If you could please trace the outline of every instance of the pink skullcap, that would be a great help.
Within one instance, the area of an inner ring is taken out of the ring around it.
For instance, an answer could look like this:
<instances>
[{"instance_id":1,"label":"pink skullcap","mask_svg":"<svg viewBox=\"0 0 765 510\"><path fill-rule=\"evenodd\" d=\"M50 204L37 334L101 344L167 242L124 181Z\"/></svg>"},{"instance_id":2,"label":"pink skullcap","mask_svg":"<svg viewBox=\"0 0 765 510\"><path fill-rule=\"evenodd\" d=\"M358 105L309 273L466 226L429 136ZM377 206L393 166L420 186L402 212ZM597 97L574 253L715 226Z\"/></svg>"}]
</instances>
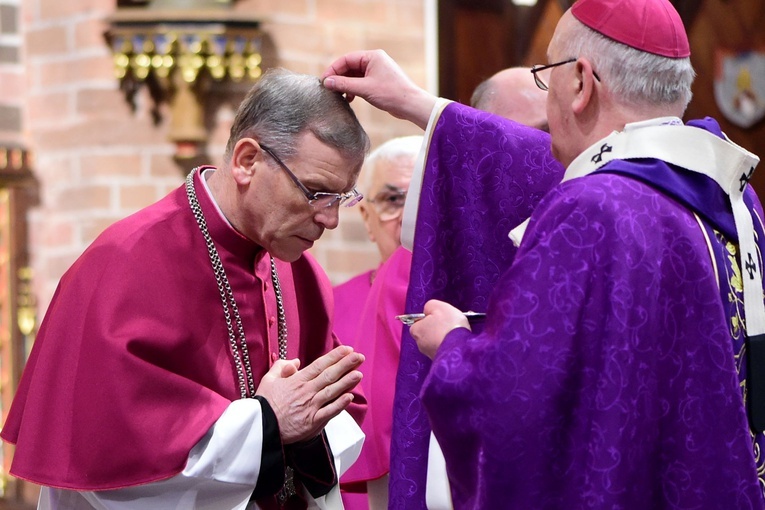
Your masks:
<instances>
[{"instance_id":1,"label":"pink skullcap","mask_svg":"<svg viewBox=\"0 0 765 510\"><path fill-rule=\"evenodd\" d=\"M680 16L668 0L578 0L571 8L572 15L582 23L590 28L611 39L642 51L671 58L682 58L690 56L690 47L686 32Z\"/></svg>"}]
</instances>

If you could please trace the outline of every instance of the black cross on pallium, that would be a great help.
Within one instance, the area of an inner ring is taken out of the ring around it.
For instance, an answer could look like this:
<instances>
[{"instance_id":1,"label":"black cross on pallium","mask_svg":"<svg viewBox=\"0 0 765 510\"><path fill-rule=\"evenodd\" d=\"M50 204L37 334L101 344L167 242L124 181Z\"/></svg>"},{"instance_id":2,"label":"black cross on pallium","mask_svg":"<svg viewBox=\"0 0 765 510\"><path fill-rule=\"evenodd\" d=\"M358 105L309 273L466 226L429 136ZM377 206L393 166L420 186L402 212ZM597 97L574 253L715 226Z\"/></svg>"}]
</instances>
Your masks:
<instances>
[{"instance_id":1,"label":"black cross on pallium","mask_svg":"<svg viewBox=\"0 0 765 510\"><path fill-rule=\"evenodd\" d=\"M740 186L740 192L743 192L747 184L751 178L755 167L751 167L748 173L749 174L743 173L742 172L740 179L739 178Z\"/></svg>"},{"instance_id":2,"label":"black cross on pallium","mask_svg":"<svg viewBox=\"0 0 765 510\"><path fill-rule=\"evenodd\" d=\"M607 145L609 144L604 143L600 148L600 152L591 158L591 161L596 164L601 162L603 157L603 154L607 152L611 152L612 150L612 146Z\"/></svg>"},{"instance_id":3,"label":"black cross on pallium","mask_svg":"<svg viewBox=\"0 0 765 510\"><path fill-rule=\"evenodd\" d=\"M751 253L748 253L748 259L745 264L745 268L748 273L749 273L750 280L754 279L754 275L756 274L757 270L757 268L755 264Z\"/></svg>"}]
</instances>

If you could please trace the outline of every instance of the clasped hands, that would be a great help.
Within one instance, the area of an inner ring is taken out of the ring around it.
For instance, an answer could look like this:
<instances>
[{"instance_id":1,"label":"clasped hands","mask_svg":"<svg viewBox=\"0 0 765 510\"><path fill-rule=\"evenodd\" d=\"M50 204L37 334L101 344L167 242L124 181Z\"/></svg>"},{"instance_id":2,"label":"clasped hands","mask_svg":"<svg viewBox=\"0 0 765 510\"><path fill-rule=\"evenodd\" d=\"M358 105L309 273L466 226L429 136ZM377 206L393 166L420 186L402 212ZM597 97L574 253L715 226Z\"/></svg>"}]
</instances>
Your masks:
<instances>
[{"instance_id":1,"label":"clasped hands","mask_svg":"<svg viewBox=\"0 0 765 510\"><path fill-rule=\"evenodd\" d=\"M362 373L357 369L366 358L348 346L339 346L300 370L300 359L277 360L271 368L261 380L256 393L268 400L278 420L282 443L289 444L311 439L319 434L329 421L349 406L353 399L351 392L362 379Z\"/></svg>"}]
</instances>

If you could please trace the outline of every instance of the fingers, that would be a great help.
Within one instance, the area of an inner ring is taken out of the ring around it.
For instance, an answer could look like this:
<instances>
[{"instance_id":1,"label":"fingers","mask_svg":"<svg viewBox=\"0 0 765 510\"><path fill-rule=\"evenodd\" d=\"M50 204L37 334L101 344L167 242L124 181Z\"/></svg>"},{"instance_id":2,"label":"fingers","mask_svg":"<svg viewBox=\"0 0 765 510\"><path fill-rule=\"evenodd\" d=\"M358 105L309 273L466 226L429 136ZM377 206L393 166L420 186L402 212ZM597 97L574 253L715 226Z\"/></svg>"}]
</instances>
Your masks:
<instances>
[{"instance_id":1,"label":"fingers","mask_svg":"<svg viewBox=\"0 0 765 510\"><path fill-rule=\"evenodd\" d=\"M312 381L317 391L319 391L323 388L335 383L346 375L360 366L366 358L360 353L352 352L338 361L338 362L330 366ZM337 392L334 396L336 398Z\"/></svg>"},{"instance_id":2,"label":"fingers","mask_svg":"<svg viewBox=\"0 0 765 510\"><path fill-rule=\"evenodd\" d=\"M329 76L364 76L371 57L374 52L364 51L355 51L347 54L335 60L321 76L322 81Z\"/></svg>"},{"instance_id":3,"label":"fingers","mask_svg":"<svg viewBox=\"0 0 765 510\"><path fill-rule=\"evenodd\" d=\"M462 312L447 303L437 300L430 300L425 305L423 309L426 317L411 326L409 330L421 353L433 359L445 336L452 330L459 327L470 329L469 322Z\"/></svg>"},{"instance_id":4,"label":"fingers","mask_svg":"<svg viewBox=\"0 0 765 510\"><path fill-rule=\"evenodd\" d=\"M284 375L284 371L295 365L295 361L298 363L298 367L295 367L295 372L299 366L299 360L287 360L277 359L268 371L267 375L270 375L274 377L287 377Z\"/></svg>"},{"instance_id":5,"label":"fingers","mask_svg":"<svg viewBox=\"0 0 765 510\"><path fill-rule=\"evenodd\" d=\"M357 95L363 95L368 93L361 78L367 76L371 60L378 54L382 57L388 57L381 49L375 51L362 51L350 53L334 61L324 73L321 78L323 85L327 88L334 91L345 94L347 101L351 102Z\"/></svg>"},{"instance_id":6,"label":"fingers","mask_svg":"<svg viewBox=\"0 0 765 510\"><path fill-rule=\"evenodd\" d=\"M309 365L299 372L302 378L307 381L313 380L319 376L328 368L334 365L353 352L353 349L348 346L342 345L335 348L326 354L317 359Z\"/></svg>"},{"instance_id":7,"label":"fingers","mask_svg":"<svg viewBox=\"0 0 765 510\"><path fill-rule=\"evenodd\" d=\"M348 407L353 402L353 394L348 393L341 396L318 410L315 416L315 421L323 423L322 428L327 425L326 423Z\"/></svg>"},{"instance_id":8,"label":"fingers","mask_svg":"<svg viewBox=\"0 0 765 510\"><path fill-rule=\"evenodd\" d=\"M432 314L438 310L449 308L453 308L455 311L459 312L459 310L453 307L447 303L443 301L435 299L429 299L425 304L423 308L423 312L427 315Z\"/></svg>"},{"instance_id":9,"label":"fingers","mask_svg":"<svg viewBox=\"0 0 765 510\"><path fill-rule=\"evenodd\" d=\"M323 82L324 86L328 89L336 92L345 94L347 101L351 101L358 95L363 96L368 93L363 84L363 78L350 78L338 76L327 77Z\"/></svg>"},{"instance_id":10,"label":"fingers","mask_svg":"<svg viewBox=\"0 0 765 510\"><path fill-rule=\"evenodd\" d=\"M312 399L315 406L321 408L337 399L342 395L351 391L360 381L362 377L362 373L356 370L366 358L360 353L354 352L349 346L340 346L318 359L301 371L297 376L303 379L314 394Z\"/></svg>"},{"instance_id":11,"label":"fingers","mask_svg":"<svg viewBox=\"0 0 765 510\"><path fill-rule=\"evenodd\" d=\"M306 382L315 394L313 399L315 404L320 408L329 402L338 398L341 394L349 392L360 382L362 375L357 369L365 359L363 355L359 353L352 352L326 368L309 381Z\"/></svg>"},{"instance_id":12,"label":"fingers","mask_svg":"<svg viewBox=\"0 0 765 510\"><path fill-rule=\"evenodd\" d=\"M361 380L363 376L361 372L357 370L353 370L344 374L336 380L329 383L319 389L316 393L313 400L315 405L320 409L328 405L345 394L349 394L358 384Z\"/></svg>"},{"instance_id":13,"label":"fingers","mask_svg":"<svg viewBox=\"0 0 765 510\"><path fill-rule=\"evenodd\" d=\"M424 332L427 331L427 323L424 327L422 323L426 319L424 318L409 326L409 333L418 345L418 348Z\"/></svg>"}]
</instances>

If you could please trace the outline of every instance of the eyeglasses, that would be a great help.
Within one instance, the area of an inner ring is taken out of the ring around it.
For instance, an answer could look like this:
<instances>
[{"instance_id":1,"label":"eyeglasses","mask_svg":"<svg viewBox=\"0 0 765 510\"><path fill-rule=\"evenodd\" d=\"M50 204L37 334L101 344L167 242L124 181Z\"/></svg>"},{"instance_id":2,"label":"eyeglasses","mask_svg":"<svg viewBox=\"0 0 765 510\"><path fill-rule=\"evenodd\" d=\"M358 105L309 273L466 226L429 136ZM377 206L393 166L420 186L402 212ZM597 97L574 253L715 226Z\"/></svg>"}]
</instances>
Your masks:
<instances>
[{"instance_id":1,"label":"eyeglasses","mask_svg":"<svg viewBox=\"0 0 765 510\"><path fill-rule=\"evenodd\" d=\"M355 188L346 193L312 192L302 184L298 178L272 150L261 143L260 146L288 175L304 195L308 201L309 205L317 209L333 207L335 205L345 205L345 207L351 207L355 205L363 199L363 195L356 190Z\"/></svg>"},{"instance_id":2,"label":"eyeglasses","mask_svg":"<svg viewBox=\"0 0 765 510\"><path fill-rule=\"evenodd\" d=\"M382 190L372 199L367 199L367 202L373 204L380 220L381 221L389 221L401 217L406 199L406 190L401 189L390 185L386 185L386 189Z\"/></svg>"},{"instance_id":3,"label":"eyeglasses","mask_svg":"<svg viewBox=\"0 0 765 510\"><path fill-rule=\"evenodd\" d=\"M538 73L541 71L566 64L575 62L579 59L575 58L572 58L567 60L551 64L545 65L533 65L530 71L534 75L535 84L542 90L546 92L549 88L548 84L544 82ZM600 81L598 74L593 70L593 74L596 79Z\"/></svg>"}]
</instances>

